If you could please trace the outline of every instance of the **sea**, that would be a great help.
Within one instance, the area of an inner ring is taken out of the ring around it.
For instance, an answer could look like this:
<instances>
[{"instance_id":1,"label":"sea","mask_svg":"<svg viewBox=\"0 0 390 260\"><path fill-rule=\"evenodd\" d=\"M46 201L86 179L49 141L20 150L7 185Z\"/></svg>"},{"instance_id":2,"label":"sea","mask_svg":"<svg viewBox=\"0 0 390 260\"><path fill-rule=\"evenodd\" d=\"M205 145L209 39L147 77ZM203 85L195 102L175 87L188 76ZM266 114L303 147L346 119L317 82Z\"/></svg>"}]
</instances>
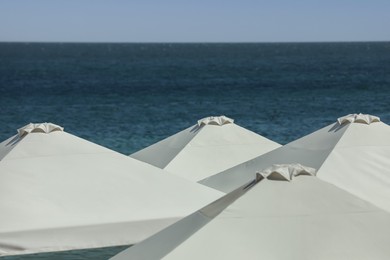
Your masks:
<instances>
[{"instance_id":1,"label":"sea","mask_svg":"<svg viewBox=\"0 0 390 260\"><path fill-rule=\"evenodd\" d=\"M285 144L336 121L338 117L353 113L361 113L379 116L383 122L390 124L390 42L332 42L328 43L0 43L0 141L16 134L17 129L29 123L50 122L63 126L65 131L127 155L139 150L195 124L200 118L223 115L234 119L235 123L281 144ZM118 247L1 258L6 260L35 259L106 259L127 247Z\"/></svg>"}]
</instances>

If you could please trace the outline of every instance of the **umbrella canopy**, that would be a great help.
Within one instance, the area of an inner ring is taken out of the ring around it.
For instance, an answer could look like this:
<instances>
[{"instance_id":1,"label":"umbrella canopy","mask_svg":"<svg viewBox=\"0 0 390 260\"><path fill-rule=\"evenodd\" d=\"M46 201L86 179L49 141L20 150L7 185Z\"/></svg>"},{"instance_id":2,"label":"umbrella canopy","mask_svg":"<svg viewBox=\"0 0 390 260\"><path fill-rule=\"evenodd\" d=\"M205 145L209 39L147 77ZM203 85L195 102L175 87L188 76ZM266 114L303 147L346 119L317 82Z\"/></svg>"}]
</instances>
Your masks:
<instances>
[{"instance_id":1,"label":"umbrella canopy","mask_svg":"<svg viewBox=\"0 0 390 260\"><path fill-rule=\"evenodd\" d=\"M135 153L129 156L166 170L171 173L196 182L220 172L279 147L280 145L268 139L235 124L233 120L224 116L218 117L209 117L199 120L197 124L146 148Z\"/></svg>"},{"instance_id":2,"label":"umbrella canopy","mask_svg":"<svg viewBox=\"0 0 390 260\"><path fill-rule=\"evenodd\" d=\"M208 186L227 192L232 190L253 178L253 173L260 169L264 169L276 163L299 163L309 166L318 170L317 177L331 183L390 212L390 127L377 117L359 114L352 114L341 118L336 122L317 131L261 156L243 163L200 182Z\"/></svg>"},{"instance_id":3,"label":"umbrella canopy","mask_svg":"<svg viewBox=\"0 0 390 260\"><path fill-rule=\"evenodd\" d=\"M142 240L161 229L222 196L223 194L213 189L167 174L162 170L64 132L63 128L49 123L42 124L30 124L20 129L17 135L11 137L0 144L0 255L7 255L132 244Z\"/></svg>"},{"instance_id":4,"label":"umbrella canopy","mask_svg":"<svg viewBox=\"0 0 390 260\"><path fill-rule=\"evenodd\" d=\"M257 178L258 182L255 186L232 203L219 214L210 221L205 221L202 227L194 227L189 224L184 225L190 218L192 223L207 218L209 210L201 210L178 222L133 247L126 250L116 256L112 260L139 259L147 260L164 259L168 260L181 259L258 259L281 260L326 260L330 259L337 260L353 259L358 260L370 259L383 260L388 259L390 255L390 248L387 244L390 240L390 213L379 208L337 187L307 173L312 171L310 167L303 169L294 165L288 170L294 173L289 180L281 178L274 179L272 173L285 172L286 168L282 169L275 166L264 172L267 177L262 175ZM174 246L163 241L176 241ZM224 197L217 202L224 204ZM219 207L214 203L213 207Z\"/></svg>"}]
</instances>

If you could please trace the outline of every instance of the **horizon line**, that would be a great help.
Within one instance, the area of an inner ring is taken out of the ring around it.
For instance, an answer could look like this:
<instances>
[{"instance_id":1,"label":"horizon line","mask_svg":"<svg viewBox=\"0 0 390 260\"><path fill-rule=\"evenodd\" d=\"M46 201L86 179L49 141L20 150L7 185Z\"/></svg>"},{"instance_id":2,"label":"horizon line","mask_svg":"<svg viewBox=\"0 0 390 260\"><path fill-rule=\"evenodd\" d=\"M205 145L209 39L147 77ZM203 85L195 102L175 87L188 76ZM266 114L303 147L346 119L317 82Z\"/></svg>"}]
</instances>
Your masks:
<instances>
[{"instance_id":1,"label":"horizon line","mask_svg":"<svg viewBox=\"0 0 390 260\"><path fill-rule=\"evenodd\" d=\"M7 43L9 44L13 43L32 44L36 43L47 44L51 43L58 44L282 44L287 43L285 44L294 43L383 43L390 42L390 40L361 40L357 41L343 40L339 40L335 41L331 40L327 41L1 41L0 39L0 43Z\"/></svg>"}]
</instances>

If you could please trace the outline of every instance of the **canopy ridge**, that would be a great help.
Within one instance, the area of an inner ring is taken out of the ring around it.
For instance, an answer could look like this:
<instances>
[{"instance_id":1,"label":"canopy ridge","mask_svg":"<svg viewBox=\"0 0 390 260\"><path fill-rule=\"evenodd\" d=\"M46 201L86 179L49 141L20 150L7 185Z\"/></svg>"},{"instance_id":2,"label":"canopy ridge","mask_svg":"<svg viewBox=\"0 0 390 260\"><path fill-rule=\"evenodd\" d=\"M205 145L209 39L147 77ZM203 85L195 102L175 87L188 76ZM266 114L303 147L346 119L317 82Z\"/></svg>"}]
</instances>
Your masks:
<instances>
[{"instance_id":1,"label":"canopy ridge","mask_svg":"<svg viewBox=\"0 0 390 260\"><path fill-rule=\"evenodd\" d=\"M324 163L325 163L328 158L336 148L338 144L348 130L348 127L352 125L350 123L345 130L343 135L340 135L338 139L334 145L330 150L329 152L324 158L322 162L318 167L319 168L321 168ZM333 129L338 126L342 126L343 124L341 123L340 125L339 119L341 118L338 118L336 123L335 124L331 129Z\"/></svg>"}]
</instances>

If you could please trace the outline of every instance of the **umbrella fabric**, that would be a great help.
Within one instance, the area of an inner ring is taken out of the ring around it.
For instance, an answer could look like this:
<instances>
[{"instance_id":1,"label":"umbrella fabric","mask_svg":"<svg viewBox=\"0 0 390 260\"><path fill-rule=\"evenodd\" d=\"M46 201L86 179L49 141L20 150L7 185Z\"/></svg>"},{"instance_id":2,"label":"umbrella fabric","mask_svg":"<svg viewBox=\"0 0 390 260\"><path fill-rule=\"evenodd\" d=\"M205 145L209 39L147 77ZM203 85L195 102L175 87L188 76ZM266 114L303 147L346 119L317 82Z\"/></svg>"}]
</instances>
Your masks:
<instances>
[{"instance_id":1,"label":"umbrella fabric","mask_svg":"<svg viewBox=\"0 0 390 260\"><path fill-rule=\"evenodd\" d=\"M380 122L378 117L367 115L360 115L359 118L372 118L371 122L363 123L355 120L352 123L341 118L337 122L279 148L203 180L200 183L227 193L253 178L256 171L263 170L277 163L281 164L298 163L317 169L318 178L331 183L347 191L384 209L390 211L390 159L390 128L387 124ZM349 115L345 118L357 117Z\"/></svg>"},{"instance_id":2,"label":"umbrella fabric","mask_svg":"<svg viewBox=\"0 0 390 260\"><path fill-rule=\"evenodd\" d=\"M199 181L220 172L279 147L280 145L235 124L233 120L224 116L219 117L210 117L199 120L197 124L129 156L148 163L165 170L173 174L195 182Z\"/></svg>"},{"instance_id":3,"label":"umbrella fabric","mask_svg":"<svg viewBox=\"0 0 390 260\"><path fill-rule=\"evenodd\" d=\"M200 229L212 220L234 201L244 194L260 180L256 179L217 200L194 213L186 217L160 232L131 247L131 250L126 250L114 257L113 259L138 259L149 260L160 259L173 250L185 240L189 238Z\"/></svg>"},{"instance_id":4,"label":"umbrella fabric","mask_svg":"<svg viewBox=\"0 0 390 260\"><path fill-rule=\"evenodd\" d=\"M170 224L224 195L213 189L167 174L162 170L82 139L63 131L62 128L44 128L52 131L41 131L42 124L28 125L29 131L11 137L0 144L0 255L9 255L132 244L140 241Z\"/></svg>"},{"instance_id":5,"label":"umbrella fabric","mask_svg":"<svg viewBox=\"0 0 390 260\"><path fill-rule=\"evenodd\" d=\"M343 260L347 259L362 260L369 259L384 260L389 258L390 250L388 243L390 239L390 214L383 210L335 186L310 175L298 175L290 181L263 179L251 189L236 200L199 230L195 230L189 238L182 238L167 250L164 241L174 239L178 223L171 226L149 239L137 244L134 248L130 248L117 255L113 260L136 259L150 260L155 259L173 260L180 259L257 259L280 260L329 260ZM157 252L157 257L150 257L149 251ZM187 217L180 222L186 222Z\"/></svg>"}]
</instances>

